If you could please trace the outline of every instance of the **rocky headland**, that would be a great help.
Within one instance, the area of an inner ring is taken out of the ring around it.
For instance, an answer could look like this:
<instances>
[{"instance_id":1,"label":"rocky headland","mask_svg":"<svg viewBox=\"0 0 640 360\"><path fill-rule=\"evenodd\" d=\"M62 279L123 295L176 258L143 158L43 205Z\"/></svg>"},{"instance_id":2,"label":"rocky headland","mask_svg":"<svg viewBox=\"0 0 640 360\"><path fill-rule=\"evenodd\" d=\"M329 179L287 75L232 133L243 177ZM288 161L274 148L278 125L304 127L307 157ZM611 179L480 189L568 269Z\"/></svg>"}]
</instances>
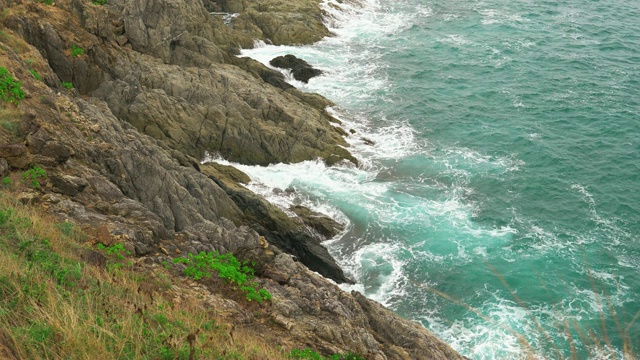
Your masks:
<instances>
[{"instance_id":1,"label":"rocky headland","mask_svg":"<svg viewBox=\"0 0 640 360\"><path fill-rule=\"evenodd\" d=\"M232 252L238 259L254 262L260 284L274 296L262 308L263 316L256 318L248 304L230 299L212 286L188 285L178 297L196 293L235 327L253 328L258 333L277 334L281 345L313 348L324 354L353 351L369 359L450 359L463 358L419 325L406 320L356 292L345 293L335 283L351 282L320 242L340 231L340 225L305 208L291 209L300 216L293 218L243 186L251 179L235 168L215 163L200 163L207 152L238 163L256 165L322 159L329 165L358 161L348 152L347 134L324 109L332 103L319 95L303 93L286 83L282 74L250 59L236 57L240 48L251 47L256 39L275 44L309 44L331 34L322 23L323 14L318 0L217 0L109 0L104 6L85 0L64 0L51 4L18 0L0 0L0 63L21 85L26 97L17 105L2 102L0 137L0 178L15 178L33 166L46 170L47 177L38 188L25 187L14 193L22 203L35 205L63 220L76 224L104 245L120 241L149 272L177 257L204 251ZM219 13L234 13L230 20Z\"/></svg>"}]
</instances>

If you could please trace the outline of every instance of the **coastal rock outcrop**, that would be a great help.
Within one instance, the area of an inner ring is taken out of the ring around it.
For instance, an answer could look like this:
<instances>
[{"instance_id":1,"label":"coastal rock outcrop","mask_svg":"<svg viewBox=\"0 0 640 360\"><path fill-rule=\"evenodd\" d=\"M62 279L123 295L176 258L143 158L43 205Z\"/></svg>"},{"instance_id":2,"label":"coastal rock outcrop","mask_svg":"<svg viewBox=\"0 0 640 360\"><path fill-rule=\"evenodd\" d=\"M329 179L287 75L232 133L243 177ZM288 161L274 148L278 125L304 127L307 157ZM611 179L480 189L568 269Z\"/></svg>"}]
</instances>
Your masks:
<instances>
[{"instance_id":1,"label":"coastal rock outcrop","mask_svg":"<svg viewBox=\"0 0 640 360\"><path fill-rule=\"evenodd\" d=\"M291 1L268 0L258 1L241 1L218 0L216 3L220 11L240 14L232 23L232 28L253 39L260 39L276 45L310 44L332 34L323 24L322 11L319 0Z\"/></svg>"},{"instance_id":2,"label":"coastal rock outcrop","mask_svg":"<svg viewBox=\"0 0 640 360\"><path fill-rule=\"evenodd\" d=\"M276 67L290 70L295 79L307 83L313 77L321 75L322 71L314 68L304 60L300 59L293 55L290 54L282 56L279 56L273 59L269 62L271 65Z\"/></svg>"}]
</instances>

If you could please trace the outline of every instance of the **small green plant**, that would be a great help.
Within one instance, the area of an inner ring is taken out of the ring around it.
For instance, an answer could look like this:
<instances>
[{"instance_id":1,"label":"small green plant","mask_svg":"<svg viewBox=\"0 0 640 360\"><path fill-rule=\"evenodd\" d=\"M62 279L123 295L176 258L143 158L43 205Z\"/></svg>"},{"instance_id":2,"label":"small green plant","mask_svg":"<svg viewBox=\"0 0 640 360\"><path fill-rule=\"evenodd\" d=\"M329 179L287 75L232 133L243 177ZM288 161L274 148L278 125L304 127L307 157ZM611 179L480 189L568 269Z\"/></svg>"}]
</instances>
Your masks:
<instances>
[{"instance_id":1,"label":"small green plant","mask_svg":"<svg viewBox=\"0 0 640 360\"><path fill-rule=\"evenodd\" d=\"M35 70L31 69L29 71L36 80L40 81L41 79L41 77Z\"/></svg>"},{"instance_id":2,"label":"small green plant","mask_svg":"<svg viewBox=\"0 0 640 360\"><path fill-rule=\"evenodd\" d=\"M126 266L131 266L132 262L130 261L124 264L125 255L131 255L131 252L125 249L123 243L118 243L110 246L106 246L101 243L97 244L97 248L106 252L107 256L112 257L107 263L107 268L111 274L123 275L120 270Z\"/></svg>"},{"instance_id":3,"label":"small green plant","mask_svg":"<svg viewBox=\"0 0 640 360\"><path fill-rule=\"evenodd\" d=\"M0 67L0 100L12 103L16 105L25 97L25 93L21 88L20 82L15 80L9 73L5 67Z\"/></svg>"},{"instance_id":4,"label":"small green plant","mask_svg":"<svg viewBox=\"0 0 640 360\"><path fill-rule=\"evenodd\" d=\"M326 358L317 352L307 348L303 349L292 349L289 354L289 358L293 359L316 360L365 360L365 358L357 354L350 352L346 354L333 354Z\"/></svg>"},{"instance_id":5,"label":"small green plant","mask_svg":"<svg viewBox=\"0 0 640 360\"><path fill-rule=\"evenodd\" d=\"M107 4L107 0L96 0L92 2L94 5L105 5Z\"/></svg>"},{"instance_id":6,"label":"small green plant","mask_svg":"<svg viewBox=\"0 0 640 360\"><path fill-rule=\"evenodd\" d=\"M33 188L38 189L40 186L39 179L43 178L47 178L47 175L45 170L38 166L35 166L30 169L26 171L22 174L22 177L23 181L29 182L33 187Z\"/></svg>"},{"instance_id":7,"label":"small green plant","mask_svg":"<svg viewBox=\"0 0 640 360\"><path fill-rule=\"evenodd\" d=\"M106 251L107 255L112 256L116 256L114 257L118 260L122 260L124 259L124 255L131 255L131 252L125 249L124 245L122 243L118 243L110 246L106 246L102 244L98 243L100 244L97 244L97 248L101 250Z\"/></svg>"},{"instance_id":8,"label":"small green plant","mask_svg":"<svg viewBox=\"0 0 640 360\"><path fill-rule=\"evenodd\" d=\"M10 187L12 184L12 180L7 176L8 177L4 177L2 181L2 185L6 187Z\"/></svg>"},{"instance_id":9,"label":"small green plant","mask_svg":"<svg viewBox=\"0 0 640 360\"><path fill-rule=\"evenodd\" d=\"M47 5L52 5L54 4L54 0L40 0L38 1Z\"/></svg>"},{"instance_id":10,"label":"small green plant","mask_svg":"<svg viewBox=\"0 0 640 360\"><path fill-rule=\"evenodd\" d=\"M84 54L84 49L80 47L75 44L74 43L71 47L71 53L72 57L76 57L80 56Z\"/></svg>"},{"instance_id":11,"label":"small green plant","mask_svg":"<svg viewBox=\"0 0 640 360\"><path fill-rule=\"evenodd\" d=\"M61 82L61 85L66 88L70 90L73 89L73 84L70 82Z\"/></svg>"},{"instance_id":12,"label":"small green plant","mask_svg":"<svg viewBox=\"0 0 640 360\"><path fill-rule=\"evenodd\" d=\"M247 301L253 301L260 302L271 299L271 295L266 289L257 289L259 283L248 280L254 276L254 269L246 262L242 263L234 257L232 253L228 253L223 255L215 252L201 252L197 255L189 254L188 257L177 258L172 261L175 263L181 263L185 264L184 274L196 280L211 277L213 272L217 273L218 277L230 283L237 285L245 293Z\"/></svg>"}]
</instances>

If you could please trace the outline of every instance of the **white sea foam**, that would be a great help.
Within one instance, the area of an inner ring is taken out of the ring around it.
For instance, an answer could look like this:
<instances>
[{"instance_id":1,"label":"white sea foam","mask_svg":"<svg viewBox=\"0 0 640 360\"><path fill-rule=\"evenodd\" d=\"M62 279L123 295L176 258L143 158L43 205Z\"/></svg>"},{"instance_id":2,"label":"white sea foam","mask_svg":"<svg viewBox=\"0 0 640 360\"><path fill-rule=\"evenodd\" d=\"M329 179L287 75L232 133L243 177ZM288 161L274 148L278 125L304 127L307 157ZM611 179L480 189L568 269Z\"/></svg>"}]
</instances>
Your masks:
<instances>
[{"instance_id":1,"label":"white sea foam","mask_svg":"<svg viewBox=\"0 0 640 360\"><path fill-rule=\"evenodd\" d=\"M437 40L443 43L447 43L455 45L468 45L472 44L472 42L464 37L464 36L456 34L451 34Z\"/></svg>"},{"instance_id":2,"label":"white sea foam","mask_svg":"<svg viewBox=\"0 0 640 360\"><path fill-rule=\"evenodd\" d=\"M566 243L559 241L556 234L535 224L524 222L492 227L475 223L479 207L467 197L473 191L468 188L473 175L507 176L509 172L519 171L525 164L516 154L499 157L486 155L474 150L455 145L434 150L418 136L408 123L366 111L371 101L386 101L385 94L390 85L386 69L380 60L389 50L384 43L384 37L411 28L420 17L431 17L431 9L425 6L412 14L386 12L378 1L365 1L364 6L329 0L322 3L327 14L326 23L335 36L306 47L273 46L262 43L241 53L266 64L275 56L293 54L304 59L325 73L306 84L295 81L288 71L283 71L287 80L303 91L318 92L341 106L327 109L330 114L341 121L345 131L355 130L355 134L347 137L351 150L361 163L360 167L347 166L327 167L320 161L262 167L233 164L252 178L248 187L285 209L295 204L301 204L331 216L348 225L346 232L326 243L341 266L359 282L355 285L343 285L344 290L356 290L393 308L399 298L415 295L416 288L408 279L408 262L461 266L477 261L488 261L496 257L515 263L551 251L571 254ZM497 296L481 308L495 323L485 323L472 318L458 320L451 324L436 317L438 308L426 304L409 316L420 316L442 337L456 348L465 349L468 356L479 359L523 357L522 346L514 335L502 326L526 328L529 313L518 305ZM431 166L414 186L418 188L414 193L403 189L402 179L377 177L387 164L414 156ZM521 21L518 17L496 12L481 13L488 24ZM511 240L517 235L534 239L532 247L515 254ZM471 40L453 35L442 40L457 46L474 46ZM490 59L495 66L505 66L512 60L497 50ZM384 231L394 226L414 236L410 241ZM427 181L440 191L440 196L424 196ZM605 270L593 275L603 281L614 281ZM584 303L572 302L576 312L583 311ZM513 106L521 106L523 102L514 96ZM439 181L438 175L447 175L447 180ZM373 141L374 145L368 145L364 138ZM426 228L430 230L424 235L419 231ZM540 315L549 309L538 309ZM430 177L429 171L437 173Z\"/></svg>"},{"instance_id":3,"label":"white sea foam","mask_svg":"<svg viewBox=\"0 0 640 360\"><path fill-rule=\"evenodd\" d=\"M511 301L499 299L494 303L489 303L477 310L484 314L485 319L478 321L477 316L471 312L467 317L448 324L437 317L430 317L422 320L429 323L431 328L435 330L438 334L442 338L455 349L464 349L467 356L474 359L523 359L527 358L523 352L523 345L515 334L520 333L524 330L529 330L529 333L535 334L535 330L528 327L522 329L522 324L529 324L530 313Z\"/></svg>"},{"instance_id":4,"label":"white sea foam","mask_svg":"<svg viewBox=\"0 0 640 360\"><path fill-rule=\"evenodd\" d=\"M526 22L527 20L523 18L517 14L512 14L506 13L502 11L493 9L483 9L478 11L483 17L482 24L486 25L497 24L509 24Z\"/></svg>"},{"instance_id":5,"label":"white sea foam","mask_svg":"<svg viewBox=\"0 0 640 360\"><path fill-rule=\"evenodd\" d=\"M350 257L347 268L349 272L360 278L364 276L375 277L366 282L373 285L369 288L360 286L358 287L371 298L387 306L391 305L389 301L395 298L400 298L405 295L407 280L404 270L404 261L400 260L402 249L399 245L380 242L363 246L353 253ZM348 285L343 285L344 290L359 289L355 287Z\"/></svg>"}]
</instances>

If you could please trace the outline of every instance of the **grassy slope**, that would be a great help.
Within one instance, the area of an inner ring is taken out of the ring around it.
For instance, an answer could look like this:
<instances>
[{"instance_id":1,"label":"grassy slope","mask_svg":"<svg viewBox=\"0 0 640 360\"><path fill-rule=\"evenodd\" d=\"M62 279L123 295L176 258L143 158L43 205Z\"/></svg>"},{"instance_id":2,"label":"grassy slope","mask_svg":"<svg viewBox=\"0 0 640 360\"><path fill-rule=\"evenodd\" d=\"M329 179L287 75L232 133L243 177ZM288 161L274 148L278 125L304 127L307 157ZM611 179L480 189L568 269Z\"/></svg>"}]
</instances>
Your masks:
<instances>
[{"instance_id":1,"label":"grassy slope","mask_svg":"<svg viewBox=\"0 0 640 360\"><path fill-rule=\"evenodd\" d=\"M133 265L126 257L97 251L90 246L81 244L87 237L68 223L57 223L36 208L17 204L11 195L5 191L0 193L0 330L0 357L24 359L70 358L87 359L113 359L117 358L140 359L212 359L280 359L288 357L273 344L269 344L250 334L235 332L231 335L231 326L221 321L213 310L205 308L198 299L175 301L169 296L181 282L168 272L146 269L140 265Z\"/></svg>"}]
</instances>

